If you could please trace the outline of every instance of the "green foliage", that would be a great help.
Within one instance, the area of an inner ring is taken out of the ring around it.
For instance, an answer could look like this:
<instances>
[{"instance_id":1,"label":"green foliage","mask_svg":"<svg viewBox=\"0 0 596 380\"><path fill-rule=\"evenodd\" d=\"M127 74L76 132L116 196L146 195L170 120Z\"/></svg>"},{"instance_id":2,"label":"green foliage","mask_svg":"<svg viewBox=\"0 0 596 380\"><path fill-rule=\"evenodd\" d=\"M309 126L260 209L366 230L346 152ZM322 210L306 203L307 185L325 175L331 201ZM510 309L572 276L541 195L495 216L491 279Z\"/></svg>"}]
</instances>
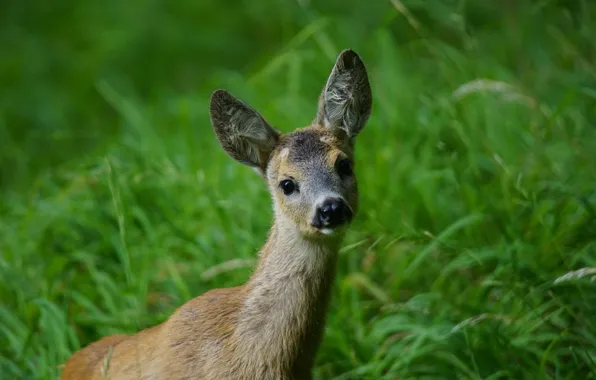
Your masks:
<instances>
[{"instance_id":1,"label":"green foliage","mask_svg":"<svg viewBox=\"0 0 596 380\"><path fill-rule=\"evenodd\" d=\"M73 351L102 336L119 332L130 333L163 321L177 306L211 288L237 285L245 281L271 221L270 200L260 178L222 153L208 121L208 97L215 88L223 87L250 103L284 132L308 124L314 116L316 98L339 50L353 47L368 65L374 97L373 116L358 141L356 169L361 186L361 212L340 255L339 271L326 333L316 366L316 379L458 378L463 379L596 379L596 84L596 6L586 1L503 2L419 1L388 2L281 0L242 2L89 1L13 2L3 4L0 107L0 300L0 375L7 379L55 379L60 366Z\"/></svg>"}]
</instances>

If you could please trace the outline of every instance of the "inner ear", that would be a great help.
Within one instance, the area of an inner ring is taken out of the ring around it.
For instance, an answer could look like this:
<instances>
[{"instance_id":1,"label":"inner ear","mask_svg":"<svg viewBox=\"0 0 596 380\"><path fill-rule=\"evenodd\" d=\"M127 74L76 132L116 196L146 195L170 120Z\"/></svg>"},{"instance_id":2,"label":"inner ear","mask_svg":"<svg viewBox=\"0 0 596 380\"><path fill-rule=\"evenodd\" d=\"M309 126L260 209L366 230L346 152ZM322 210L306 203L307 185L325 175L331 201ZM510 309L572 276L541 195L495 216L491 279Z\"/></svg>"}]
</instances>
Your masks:
<instances>
[{"instance_id":1,"label":"inner ear","mask_svg":"<svg viewBox=\"0 0 596 380\"><path fill-rule=\"evenodd\" d=\"M210 118L217 137L223 149L235 160L264 172L266 168L269 158L279 139L280 133L268 124L260 114L248 105L233 96L225 90L217 90L211 95L210 110Z\"/></svg>"},{"instance_id":2,"label":"inner ear","mask_svg":"<svg viewBox=\"0 0 596 380\"><path fill-rule=\"evenodd\" d=\"M353 50L345 50L338 57L319 99L319 107L316 122L341 134L345 134L349 138L356 136L362 129L370 116L372 105L372 94L366 69L360 57Z\"/></svg>"}]
</instances>

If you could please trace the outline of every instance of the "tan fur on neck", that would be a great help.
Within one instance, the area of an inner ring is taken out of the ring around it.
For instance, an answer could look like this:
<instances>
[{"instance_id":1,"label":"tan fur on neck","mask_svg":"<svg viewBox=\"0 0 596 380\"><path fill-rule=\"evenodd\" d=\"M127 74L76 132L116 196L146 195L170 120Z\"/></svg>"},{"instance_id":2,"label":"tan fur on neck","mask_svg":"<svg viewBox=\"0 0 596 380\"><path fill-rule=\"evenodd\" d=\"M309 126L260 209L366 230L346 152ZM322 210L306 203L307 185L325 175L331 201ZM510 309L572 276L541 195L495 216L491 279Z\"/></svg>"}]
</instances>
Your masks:
<instances>
[{"instance_id":1,"label":"tan fur on neck","mask_svg":"<svg viewBox=\"0 0 596 380\"><path fill-rule=\"evenodd\" d=\"M334 274L339 240L323 241L307 240L276 223L270 230L268 241L260 252L260 261L249 281L245 285L234 288L212 290L190 301L175 312L169 320L160 325L130 337L122 336L104 338L74 355L69 362L89 365L85 377L76 378L104 379L106 375L113 379L175 379L182 378L205 379L311 379L310 372L325 323L325 316ZM106 356L94 357L100 346L111 347L111 360L106 361ZM62 379L75 379L69 373L79 370L67 364ZM154 341L162 342L157 347L150 345ZM220 366L221 361L225 361L226 366Z\"/></svg>"}]
</instances>

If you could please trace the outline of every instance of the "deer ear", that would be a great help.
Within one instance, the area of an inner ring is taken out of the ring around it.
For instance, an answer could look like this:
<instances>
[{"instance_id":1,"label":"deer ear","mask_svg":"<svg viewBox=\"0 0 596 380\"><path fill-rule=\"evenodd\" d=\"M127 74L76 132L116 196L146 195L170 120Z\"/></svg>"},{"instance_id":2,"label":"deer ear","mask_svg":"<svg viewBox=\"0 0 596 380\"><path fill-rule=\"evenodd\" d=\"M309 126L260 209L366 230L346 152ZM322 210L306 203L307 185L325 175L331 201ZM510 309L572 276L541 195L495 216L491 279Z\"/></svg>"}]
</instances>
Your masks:
<instances>
[{"instance_id":1,"label":"deer ear","mask_svg":"<svg viewBox=\"0 0 596 380\"><path fill-rule=\"evenodd\" d=\"M255 168L264 173L271 153L276 146L280 133L269 125L259 113L224 90L217 90L211 95L210 106L210 118L217 137L223 149L234 159L244 164Z\"/></svg>"},{"instance_id":2,"label":"deer ear","mask_svg":"<svg viewBox=\"0 0 596 380\"><path fill-rule=\"evenodd\" d=\"M372 94L366 69L360 57L353 50L344 50L338 57L319 99L319 107L316 122L328 128L343 131L350 138L355 137L362 129L370 116L372 105Z\"/></svg>"}]
</instances>

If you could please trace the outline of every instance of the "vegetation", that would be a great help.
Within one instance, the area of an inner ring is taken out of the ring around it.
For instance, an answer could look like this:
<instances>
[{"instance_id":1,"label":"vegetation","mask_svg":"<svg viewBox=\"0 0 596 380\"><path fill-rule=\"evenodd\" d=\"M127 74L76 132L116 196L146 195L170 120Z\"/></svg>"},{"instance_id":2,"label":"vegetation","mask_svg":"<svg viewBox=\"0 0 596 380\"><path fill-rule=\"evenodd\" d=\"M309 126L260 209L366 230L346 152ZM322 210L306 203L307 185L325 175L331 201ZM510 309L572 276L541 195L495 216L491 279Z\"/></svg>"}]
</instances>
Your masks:
<instances>
[{"instance_id":1,"label":"vegetation","mask_svg":"<svg viewBox=\"0 0 596 380\"><path fill-rule=\"evenodd\" d=\"M596 23L596 5L588 1L421 1L291 0L237 1L10 1L6 2L0 15L3 52L0 62L0 166L0 376L4 379L56 379L61 365L73 351L106 334L136 331L163 321L177 306L209 289L236 285L246 280L271 222L270 202L264 184L252 171L228 158L217 143L208 118L208 97L215 88L224 87L261 111L270 122L285 132L308 124L314 116L316 98L339 50L350 47L367 62L374 95L373 116L358 141L356 169L361 187L361 211L342 250L325 339L318 356L316 379L596 379Z\"/></svg>"}]
</instances>

